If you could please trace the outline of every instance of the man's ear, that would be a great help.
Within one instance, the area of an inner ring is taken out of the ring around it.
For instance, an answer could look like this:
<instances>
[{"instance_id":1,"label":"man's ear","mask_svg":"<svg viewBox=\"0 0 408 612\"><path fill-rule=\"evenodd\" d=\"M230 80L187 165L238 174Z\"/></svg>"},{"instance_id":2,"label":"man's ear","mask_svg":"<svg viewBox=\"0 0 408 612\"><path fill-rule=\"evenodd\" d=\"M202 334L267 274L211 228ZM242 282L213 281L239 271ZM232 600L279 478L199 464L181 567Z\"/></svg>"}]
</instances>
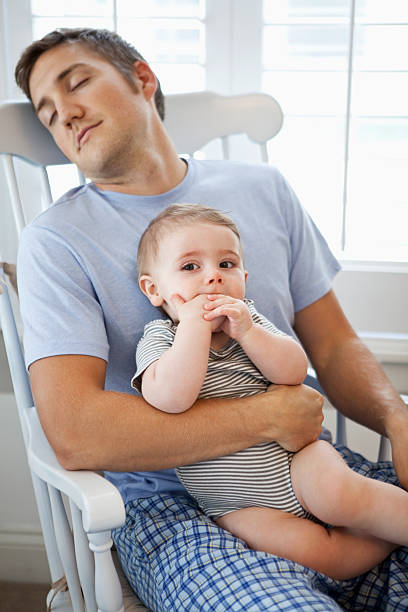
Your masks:
<instances>
[{"instance_id":1,"label":"man's ear","mask_svg":"<svg viewBox=\"0 0 408 612\"><path fill-rule=\"evenodd\" d=\"M150 100L154 95L156 91L157 87L157 80L155 75L148 64L141 60L137 60L139 61L134 62L133 69L133 73L135 78L140 84L144 95L146 100Z\"/></svg>"},{"instance_id":2,"label":"man's ear","mask_svg":"<svg viewBox=\"0 0 408 612\"><path fill-rule=\"evenodd\" d=\"M146 296L152 304L153 306L158 307L162 306L164 300L160 294L157 286L153 279L150 275L142 275L139 280L139 286L141 290Z\"/></svg>"}]
</instances>

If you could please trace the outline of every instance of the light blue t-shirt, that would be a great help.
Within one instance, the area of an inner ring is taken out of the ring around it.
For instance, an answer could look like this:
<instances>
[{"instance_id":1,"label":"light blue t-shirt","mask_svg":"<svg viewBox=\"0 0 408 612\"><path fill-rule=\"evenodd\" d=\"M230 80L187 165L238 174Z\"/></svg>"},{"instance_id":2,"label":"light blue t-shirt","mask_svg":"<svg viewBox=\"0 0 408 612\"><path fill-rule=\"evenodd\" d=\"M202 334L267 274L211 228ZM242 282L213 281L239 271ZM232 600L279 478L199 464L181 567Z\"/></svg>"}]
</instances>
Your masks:
<instances>
[{"instance_id":1,"label":"light blue t-shirt","mask_svg":"<svg viewBox=\"0 0 408 612\"><path fill-rule=\"evenodd\" d=\"M36 219L23 231L19 250L18 267L21 306L24 325L24 343L27 366L40 358L64 354L81 354L99 357L107 361L105 389L137 394L130 384L135 368L135 349L147 322L158 317L158 312L138 289L136 259L139 239L150 220L172 203L199 203L217 208L228 214L237 224L241 233L248 279L246 296L255 302L257 309L282 330L293 335L294 314L323 296L330 290L333 278L340 268L320 233L282 176L272 167L231 162L189 160L187 173L183 181L169 192L155 196L139 196L98 190L92 183L70 191ZM172 469L159 472L126 473L108 472L107 477L119 488L125 501L159 492L183 490Z\"/></svg>"}]
</instances>

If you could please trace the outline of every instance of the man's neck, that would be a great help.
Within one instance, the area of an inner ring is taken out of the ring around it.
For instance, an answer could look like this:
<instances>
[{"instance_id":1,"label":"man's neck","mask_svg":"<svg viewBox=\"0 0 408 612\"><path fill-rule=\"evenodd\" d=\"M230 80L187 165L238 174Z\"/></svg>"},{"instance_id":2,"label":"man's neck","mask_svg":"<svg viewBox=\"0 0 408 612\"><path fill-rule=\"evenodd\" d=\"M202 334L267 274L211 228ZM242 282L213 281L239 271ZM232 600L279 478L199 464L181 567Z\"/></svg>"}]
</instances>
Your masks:
<instances>
[{"instance_id":1,"label":"man's neck","mask_svg":"<svg viewBox=\"0 0 408 612\"><path fill-rule=\"evenodd\" d=\"M141 160L140 155L134 165L130 165L126 172L121 176L113 178L101 179L96 178L92 180L97 187L103 191L113 191L130 194L139 195L158 195L169 191L181 183L185 176L187 171L187 163L179 157L173 148L166 153L162 151L158 154L154 154L151 150Z\"/></svg>"}]
</instances>

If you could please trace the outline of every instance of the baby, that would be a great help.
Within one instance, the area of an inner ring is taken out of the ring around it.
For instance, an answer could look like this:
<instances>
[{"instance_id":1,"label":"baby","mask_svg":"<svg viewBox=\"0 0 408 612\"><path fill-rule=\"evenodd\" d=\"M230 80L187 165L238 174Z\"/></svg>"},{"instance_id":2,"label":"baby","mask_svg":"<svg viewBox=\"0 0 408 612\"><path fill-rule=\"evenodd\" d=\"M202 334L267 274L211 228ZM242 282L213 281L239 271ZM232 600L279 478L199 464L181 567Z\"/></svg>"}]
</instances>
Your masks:
<instances>
[{"instance_id":1,"label":"baby","mask_svg":"<svg viewBox=\"0 0 408 612\"><path fill-rule=\"evenodd\" d=\"M192 204L174 204L153 219L141 238L138 255L139 285L152 304L165 312L170 319L158 319L147 324L136 351L137 370L131 382L152 406L169 413L178 413L188 410L198 398L221 397L242 397L266 391L270 384L299 385L306 376L307 358L299 343L279 330L255 309L253 302L245 297L246 273L244 266L239 231L231 219L215 209ZM177 468L176 473L188 492L196 499L204 513L220 526L245 541L249 547L284 557L312 568L336 579L347 579L363 573L381 561L400 544L408 545L408 493L397 487L360 476L351 470L332 445L317 440L296 453L289 452L275 442L260 444L233 454ZM231 418L235 417L232 403Z\"/></svg>"}]
</instances>

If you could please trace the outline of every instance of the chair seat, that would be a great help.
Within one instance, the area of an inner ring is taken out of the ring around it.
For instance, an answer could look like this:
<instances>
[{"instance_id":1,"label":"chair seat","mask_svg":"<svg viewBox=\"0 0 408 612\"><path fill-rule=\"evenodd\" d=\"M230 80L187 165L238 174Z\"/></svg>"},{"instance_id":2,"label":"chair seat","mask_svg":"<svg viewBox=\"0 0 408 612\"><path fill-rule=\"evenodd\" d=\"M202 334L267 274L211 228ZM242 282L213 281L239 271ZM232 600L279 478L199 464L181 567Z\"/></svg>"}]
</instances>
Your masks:
<instances>
[{"instance_id":1,"label":"chair seat","mask_svg":"<svg viewBox=\"0 0 408 612\"><path fill-rule=\"evenodd\" d=\"M118 556L116 551L112 551L112 556L118 575L122 590L123 600L123 604L125 612L132 612L136 611L141 612L149 612L149 610L144 606L131 587L122 569L119 561Z\"/></svg>"}]
</instances>

